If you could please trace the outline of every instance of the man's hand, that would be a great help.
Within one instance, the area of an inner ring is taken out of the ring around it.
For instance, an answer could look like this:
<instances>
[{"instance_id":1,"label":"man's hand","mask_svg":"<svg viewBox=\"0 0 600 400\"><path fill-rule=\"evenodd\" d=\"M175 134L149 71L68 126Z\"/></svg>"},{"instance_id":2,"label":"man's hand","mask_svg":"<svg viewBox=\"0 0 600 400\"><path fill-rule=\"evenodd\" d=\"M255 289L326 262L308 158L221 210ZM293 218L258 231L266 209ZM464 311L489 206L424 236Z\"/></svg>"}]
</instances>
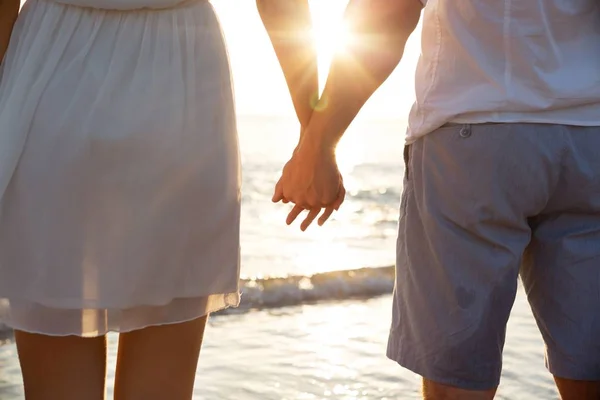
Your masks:
<instances>
[{"instance_id":1,"label":"man's hand","mask_svg":"<svg viewBox=\"0 0 600 400\"><path fill-rule=\"evenodd\" d=\"M324 208L326 209L318 220L319 225L323 225L335 210L339 209L345 198L345 192L342 177L337 166L334 151L330 149L314 149L309 146L299 145L292 157L284 167L282 175L275 188L275 192L272 201L277 202L282 201L286 203L291 202L295 204L286 221L289 225L305 210L309 211L307 216L300 226L303 231L307 229Z\"/></svg>"}]
</instances>

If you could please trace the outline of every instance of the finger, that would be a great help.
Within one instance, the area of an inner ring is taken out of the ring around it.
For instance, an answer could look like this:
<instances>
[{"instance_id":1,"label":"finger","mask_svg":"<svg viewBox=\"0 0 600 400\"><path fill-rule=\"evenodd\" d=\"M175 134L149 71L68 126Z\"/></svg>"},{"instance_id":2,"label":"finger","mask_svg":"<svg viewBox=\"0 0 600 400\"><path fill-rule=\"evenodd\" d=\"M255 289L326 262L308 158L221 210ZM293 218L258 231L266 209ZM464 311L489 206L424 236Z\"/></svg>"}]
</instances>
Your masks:
<instances>
[{"instance_id":1,"label":"finger","mask_svg":"<svg viewBox=\"0 0 600 400\"><path fill-rule=\"evenodd\" d=\"M345 199L346 191L344 187L345 186L341 186L339 192L338 191L338 196L332 205L335 211L339 210L340 206L341 206Z\"/></svg>"},{"instance_id":2,"label":"finger","mask_svg":"<svg viewBox=\"0 0 600 400\"><path fill-rule=\"evenodd\" d=\"M311 203L302 196L295 196L298 198L290 198L289 201L293 203L297 206L298 206L304 210L309 210L313 208L315 208ZM321 207L316 207L319 208Z\"/></svg>"},{"instance_id":3,"label":"finger","mask_svg":"<svg viewBox=\"0 0 600 400\"><path fill-rule=\"evenodd\" d=\"M291 225L296 219L304 210L305 209L298 205L295 205L289 213L287 217L286 222L287 225Z\"/></svg>"},{"instance_id":4,"label":"finger","mask_svg":"<svg viewBox=\"0 0 600 400\"><path fill-rule=\"evenodd\" d=\"M304 231L308 228L319 214L321 212L321 208L314 208L309 211L309 212L307 216L301 225L301 230Z\"/></svg>"},{"instance_id":5,"label":"finger","mask_svg":"<svg viewBox=\"0 0 600 400\"><path fill-rule=\"evenodd\" d=\"M290 202L287 198L284 197L281 199L282 203L287 204Z\"/></svg>"},{"instance_id":6,"label":"finger","mask_svg":"<svg viewBox=\"0 0 600 400\"><path fill-rule=\"evenodd\" d=\"M324 212L319 218L318 222L319 226L321 226L328 220L335 210L336 209L332 206L328 207L327 207Z\"/></svg>"},{"instance_id":7,"label":"finger","mask_svg":"<svg viewBox=\"0 0 600 400\"><path fill-rule=\"evenodd\" d=\"M276 203L284 199L283 192L283 186L280 178L276 184L274 191L273 197L272 198L272 202Z\"/></svg>"}]
</instances>

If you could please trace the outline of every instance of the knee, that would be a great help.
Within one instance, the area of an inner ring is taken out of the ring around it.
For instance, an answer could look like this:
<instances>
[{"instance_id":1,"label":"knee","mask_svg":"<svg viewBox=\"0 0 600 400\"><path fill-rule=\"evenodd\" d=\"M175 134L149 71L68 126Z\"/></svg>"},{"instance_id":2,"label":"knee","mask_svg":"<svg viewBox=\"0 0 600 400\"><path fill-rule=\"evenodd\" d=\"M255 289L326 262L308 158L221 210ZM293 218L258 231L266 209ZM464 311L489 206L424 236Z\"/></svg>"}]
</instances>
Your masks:
<instances>
[{"instance_id":1,"label":"knee","mask_svg":"<svg viewBox=\"0 0 600 400\"><path fill-rule=\"evenodd\" d=\"M562 400L595 400L600 399L600 381L595 381L573 380L555 376L554 378Z\"/></svg>"}]
</instances>

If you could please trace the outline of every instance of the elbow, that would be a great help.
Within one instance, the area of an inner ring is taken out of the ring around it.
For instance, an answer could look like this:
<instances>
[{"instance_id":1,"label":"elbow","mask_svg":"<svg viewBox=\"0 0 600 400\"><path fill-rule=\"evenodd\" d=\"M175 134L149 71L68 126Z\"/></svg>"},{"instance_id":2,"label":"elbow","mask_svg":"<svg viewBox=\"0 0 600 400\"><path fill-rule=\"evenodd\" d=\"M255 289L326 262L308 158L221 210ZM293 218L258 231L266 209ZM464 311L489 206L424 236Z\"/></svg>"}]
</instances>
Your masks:
<instances>
[{"instance_id":1,"label":"elbow","mask_svg":"<svg viewBox=\"0 0 600 400\"><path fill-rule=\"evenodd\" d=\"M417 26L419 21L423 5L420 0L355 0L349 4L347 11L347 19L352 30L358 33L371 34L383 34L392 35L405 40L410 36Z\"/></svg>"},{"instance_id":2,"label":"elbow","mask_svg":"<svg viewBox=\"0 0 600 400\"><path fill-rule=\"evenodd\" d=\"M272 14L273 16L273 4L274 4L273 0L256 0L256 5L260 18L264 21L268 19Z\"/></svg>"},{"instance_id":3,"label":"elbow","mask_svg":"<svg viewBox=\"0 0 600 400\"><path fill-rule=\"evenodd\" d=\"M267 4L268 6L268 0L256 0L256 6L260 17L263 18L265 14L268 9Z\"/></svg>"},{"instance_id":4,"label":"elbow","mask_svg":"<svg viewBox=\"0 0 600 400\"><path fill-rule=\"evenodd\" d=\"M294 16L297 12L303 13L309 10L308 0L256 0L257 9L262 16Z\"/></svg>"},{"instance_id":5,"label":"elbow","mask_svg":"<svg viewBox=\"0 0 600 400\"><path fill-rule=\"evenodd\" d=\"M259 15L261 19L267 28L271 27L274 28L278 27L282 24L289 24L292 20L295 3L299 0L256 0L256 4Z\"/></svg>"},{"instance_id":6,"label":"elbow","mask_svg":"<svg viewBox=\"0 0 600 400\"><path fill-rule=\"evenodd\" d=\"M423 3L419 0L404 0L398 3L401 3L400 9L396 13L396 17L400 21L400 25L405 28L402 33L408 37L413 33L417 26L421 17L421 13L423 8Z\"/></svg>"}]
</instances>

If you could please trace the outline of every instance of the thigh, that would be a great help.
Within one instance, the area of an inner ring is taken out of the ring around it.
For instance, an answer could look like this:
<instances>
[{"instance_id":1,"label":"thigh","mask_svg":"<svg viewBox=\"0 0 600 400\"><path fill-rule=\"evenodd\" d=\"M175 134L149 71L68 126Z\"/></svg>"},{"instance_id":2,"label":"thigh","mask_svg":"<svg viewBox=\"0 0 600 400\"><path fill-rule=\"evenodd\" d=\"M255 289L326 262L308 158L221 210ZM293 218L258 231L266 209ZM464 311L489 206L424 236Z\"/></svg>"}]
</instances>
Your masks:
<instances>
[{"instance_id":1,"label":"thigh","mask_svg":"<svg viewBox=\"0 0 600 400\"><path fill-rule=\"evenodd\" d=\"M408 170L401 211L397 255L397 276L392 327L387 355L402 365L432 381L471 390L487 390L496 387L499 381L506 323L515 297L522 254L530 239L527 217L541 211L558 179L559 174L554 162L560 155L560 146L544 145L553 142L544 135L556 135L556 143L562 142L558 129L524 125L460 126L443 128L412 144L409 150Z\"/></svg>"},{"instance_id":2,"label":"thigh","mask_svg":"<svg viewBox=\"0 0 600 400\"><path fill-rule=\"evenodd\" d=\"M532 221L533 236L522 271L522 277L533 312L546 343L546 362L551 373L560 378L584 381L600 381L600 375L600 127L564 127L566 147L563 158L563 167L560 183L547 205L543 213Z\"/></svg>"},{"instance_id":3,"label":"thigh","mask_svg":"<svg viewBox=\"0 0 600 400\"><path fill-rule=\"evenodd\" d=\"M179 400L190 400L192 396L195 377L207 316L190 321L176 324L149 327L120 335L114 393L116 400L160 400L164 399Z\"/></svg>"},{"instance_id":4,"label":"thigh","mask_svg":"<svg viewBox=\"0 0 600 400\"><path fill-rule=\"evenodd\" d=\"M600 209L595 213L588 213L565 211L543 215L532 221L533 239L527 251L521 274L533 312L546 344L546 361L549 371L557 377L576 380L600 380Z\"/></svg>"},{"instance_id":5,"label":"thigh","mask_svg":"<svg viewBox=\"0 0 600 400\"><path fill-rule=\"evenodd\" d=\"M66 336L62 337L34 334L21 331L15 331L15 336L23 377L25 393L27 400L78 400L82 399L97 400L103 400L105 392L106 358L106 344L105 337L85 338L74 336Z\"/></svg>"}]
</instances>

